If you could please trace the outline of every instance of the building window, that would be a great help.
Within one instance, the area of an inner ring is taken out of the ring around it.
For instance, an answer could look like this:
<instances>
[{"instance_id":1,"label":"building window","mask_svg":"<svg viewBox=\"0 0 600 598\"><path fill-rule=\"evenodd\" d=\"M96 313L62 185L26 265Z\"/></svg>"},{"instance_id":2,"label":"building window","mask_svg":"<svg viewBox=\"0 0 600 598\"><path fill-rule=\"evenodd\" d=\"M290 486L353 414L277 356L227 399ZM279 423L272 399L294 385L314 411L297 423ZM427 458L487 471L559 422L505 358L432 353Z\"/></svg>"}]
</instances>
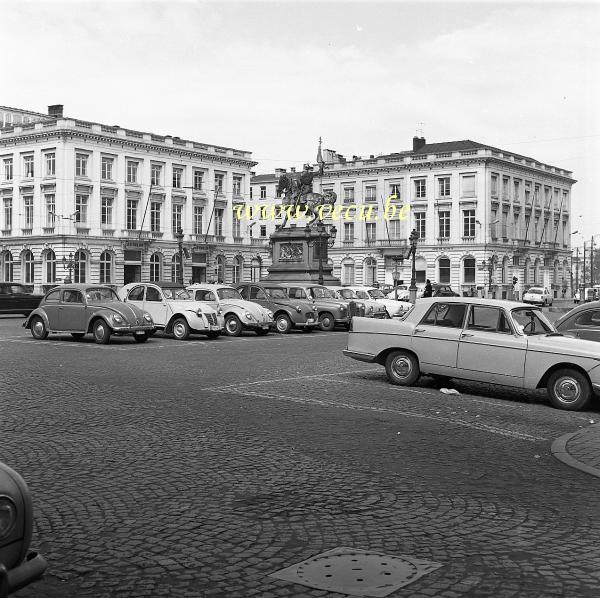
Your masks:
<instances>
[{"instance_id":1,"label":"building window","mask_svg":"<svg viewBox=\"0 0 600 598\"><path fill-rule=\"evenodd\" d=\"M242 177L240 176L234 176L233 179L233 194L236 195L241 195L242 191Z\"/></svg>"},{"instance_id":2,"label":"building window","mask_svg":"<svg viewBox=\"0 0 600 598\"><path fill-rule=\"evenodd\" d=\"M161 280L161 257L159 253L154 253L150 258L150 281L156 281Z\"/></svg>"},{"instance_id":3,"label":"building window","mask_svg":"<svg viewBox=\"0 0 600 598\"><path fill-rule=\"evenodd\" d=\"M233 261L232 279L232 283L238 283L242 281L243 271L243 258L240 256L236 256Z\"/></svg>"},{"instance_id":4,"label":"building window","mask_svg":"<svg viewBox=\"0 0 600 598\"><path fill-rule=\"evenodd\" d=\"M55 194L45 194L46 216L46 227L50 228L54 228L55 224L56 215L55 208Z\"/></svg>"},{"instance_id":5,"label":"building window","mask_svg":"<svg viewBox=\"0 0 600 598\"><path fill-rule=\"evenodd\" d=\"M259 233L261 238L266 238L267 236L267 226L265 225L260 225L260 231Z\"/></svg>"},{"instance_id":6,"label":"building window","mask_svg":"<svg viewBox=\"0 0 600 598\"><path fill-rule=\"evenodd\" d=\"M112 254L107 251L103 251L100 257L100 283L102 284L111 283L113 276L113 265Z\"/></svg>"},{"instance_id":7,"label":"building window","mask_svg":"<svg viewBox=\"0 0 600 598\"><path fill-rule=\"evenodd\" d=\"M440 283L446 284L450 283L450 258L440 258L438 262L438 279Z\"/></svg>"},{"instance_id":8,"label":"building window","mask_svg":"<svg viewBox=\"0 0 600 598\"><path fill-rule=\"evenodd\" d=\"M75 203L75 222L79 224L83 224L87 223L87 216L88 202L89 196L81 194L76 194Z\"/></svg>"},{"instance_id":9,"label":"building window","mask_svg":"<svg viewBox=\"0 0 600 598\"><path fill-rule=\"evenodd\" d=\"M355 266L353 261L347 261L342 264L342 284L349 285L354 284L355 280Z\"/></svg>"},{"instance_id":10,"label":"building window","mask_svg":"<svg viewBox=\"0 0 600 598\"><path fill-rule=\"evenodd\" d=\"M415 181L414 179L415 197L417 199L426 197L426 179L416 179Z\"/></svg>"},{"instance_id":11,"label":"building window","mask_svg":"<svg viewBox=\"0 0 600 598\"><path fill-rule=\"evenodd\" d=\"M221 255L216 258L216 265L217 283L224 283L225 279L225 257Z\"/></svg>"},{"instance_id":12,"label":"building window","mask_svg":"<svg viewBox=\"0 0 600 598\"><path fill-rule=\"evenodd\" d=\"M171 263L171 282L178 282L178 273L180 270L181 257L179 253L173 255Z\"/></svg>"},{"instance_id":13,"label":"building window","mask_svg":"<svg viewBox=\"0 0 600 598\"><path fill-rule=\"evenodd\" d=\"M534 220L534 243L537 243L538 236L539 222L539 218L536 217Z\"/></svg>"},{"instance_id":14,"label":"building window","mask_svg":"<svg viewBox=\"0 0 600 598\"><path fill-rule=\"evenodd\" d=\"M135 161L127 161L126 174L126 182L130 184L138 184L138 168L139 164Z\"/></svg>"},{"instance_id":15,"label":"building window","mask_svg":"<svg viewBox=\"0 0 600 598\"><path fill-rule=\"evenodd\" d=\"M162 186L162 176L163 166L159 164L151 164L151 186Z\"/></svg>"},{"instance_id":16,"label":"building window","mask_svg":"<svg viewBox=\"0 0 600 598\"><path fill-rule=\"evenodd\" d=\"M265 186L261 186L260 189L260 199L266 199L267 197L267 187Z\"/></svg>"},{"instance_id":17,"label":"building window","mask_svg":"<svg viewBox=\"0 0 600 598\"><path fill-rule=\"evenodd\" d=\"M377 261L373 258L367 258L364 263L364 283L368 286L372 286L377 280Z\"/></svg>"},{"instance_id":18,"label":"building window","mask_svg":"<svg viewBox=\"0 0 600 598\"><path fill-rule=\"evenodd\" d=\"M33 284L34 280L34 259L33 254L30 249L23 252L22 259L22 282L26 284Z\"/></svg>"},{"instance_id":19,"label":"building window","mask_svg":"<svg viewBox=\"0 0 600 598\"><path fill-rule=\"evenodd\" d=\"M475 224L476 226L475 217L475 209L468 209L463 211L463 237L468 237L470 238L475 237Z\"/></svg>"},{"instance_id":20,"label":"building window","mask_svg":"<svg viewBox=\"0 0 600 598\"><path fill-rule=\"evenodd\" d=\"M12 255L10 251L6 251L1 254L0 253L2 270L1 269L2 279L5 282L12 282L13 280L14 271Z\"/></svg>"},{"instance_id":21,"label":"building window","mask_svg":"<svg viewBox=\"0 0 600 598\"><path fill-rule=\"evenodd\" d=\"M498 195L498 175L491 175L491 193L492 197L497 197Z\"/></svg>"},{"instance_id":22,"label":"building window","mask_svg":"<svg viewBox=\"0 0 600 598\"><path fill-rule=\"evenodd\" d=\"M251 282L258 282L261 277L261 262L260 258L253 258L251 262Z\"/></svg>"},{"instance_id":23,"label":"building window","mask_svg":"<svg viewBox=\"0 0 600 598\"><path fill-rule=\"evenodd\" d=\"M224 179L225 175L221 173L215 173L214 177L214 181L215 191L218 194L223 194L224 192Z\"/></svg>"},{"instance_id":24,"label":"building window","mask_svg":"<svg viewBox=\"0 0 600 598\"><path fill-rule=\"evenodd\" d=\"M475 258L465 258L463 261L463 282L466 284L475 283Z\"/></svg>"},{"instance_id":25,"label":"building window","mask_svg":"<svg viewBox=\"0 0 600 598\"><path fill-rule=\"evenodd\" d=\"M450 192L450 177L442 177L438 179L438 185L439 197L449 197L451 193Z\"/></svg>"},{"instance_id":26,"label":"building window","mask_svg":"<svg viewBox=\"0 0 600 598\"><path fill-rule=\"evenodd\" d=\"M476 193L475 188L475 175L464 175L461 177L462 191L462 197L475 197Z\"/></svg>"},{"instance_id":27,"label":"building window","mask_svg":"<svg viewBox=\"0 0 600 598\"><path fill-rule=\"evenodd\" d=\"M215 235L219 236L223 236L223 227L224 209L215 209L214 212L215 221L214 226Z\"/></svg>"},{"instance_id":28,"label":"building window","mask_svg":"<svg viewBox=\"0 0 600 598\"><path fill-rule=\"evenodd\" d=\"M178 189L182 188L183 174L183 168L179 167L173 167L172 178L172 187Z\"/></svg>"},{"instance_id":29,"label":"building window","mask_svg":"<svg viewBox=\"0 0 600 598\"><path fill-rule=\"evenodd\" d=\"M376 186L375 186L370 185L365 187L365 201L375 201L377 200L376 191Z\"/></svg>"},{"instance_id":30,"label":"building window","mask_svg":"<svg viewBox=\"0 0 600 598\"><path fill-rule=\"evenodd\" d=\"M525 197L525 204L531 204L531 183L527 182L525 184L525 189L524 193Z\"/></svg>"},{"instance_id":31,"label":"building window","mask_svg":"<svg viewBox=\"0 0 600 598\"><path fill-rule=\"evenodd\" d=\"M520 202L521 196L520 198L521 190L520 181L518 180L513 180L514 193L513 200L513 201L518 202Z\"/></svg>"},{"instance_id":32,"label":"building window","mask_svg":"<svg viewBox=\"0 0 600 598\"><path fill-rule=\"evenodd\" d=\"M204 175L203 171L195 170L193 173L193 190L198 191L202 191L203 189L203 179Z\"/></svg>"},{"instance_id":33,"label":"building window","mask_svg":"<svg viewBox=\"0 0 600 598\"><path fill-rule=\"evenodd\" d=\"M343 199L344 203L352 203L354 200L354 187L345 187L344 190L344 195Z\"/></svg>"},{"instance_id":34,"label":"building window","mask_svg":"<svg viewBox=\"0 0 600 598\"><path fill-rule=\"evenodd\" d=\"M502 199L508 201L509 197L509 177L503 177L502 182Z\"/></svg>"},{"instance_id":35,"label":"building window","mask_svg":"<svg viewBox=\"0 0 600 598\"><path fill-rule=\"evenodd\" d=\"M33 196L27 196L23 198L24 204L24 229L33 229Z\"/></svg>"},{"instance_id":36,"label":"building window","mask_svg":"<svg viewBox=\"0 0 600 598\"><path fill-rule=\"evenodd\" d=\"M390 197L391 199L400 200L401 198L401 184L399 183L394 183L390 184Z\"/></svg>"},{"instance_id":37,"label":"building window","mask_svg":"<svg viewBox=\"0 0 600 598\"><path fill-rule=\"evenodd\" d=\"M366 236L366 241L368 245L374 244L376 241L376 222L367 222L365 230Z\"/></svg>"},{"instance_id":38,"label":"building window","mask_svg":"<svg viewBox=\"0 0 600 598\"><path fill-rule=\"evenodd\" d=\"M241 224L240 219L236 217L235 209L232 213L232 233L234 237L241 237Z\"/></svg>"},{"instance_id":39,"label":"building window","mask_svg":"<svg viewBox=\"0 0 600 598\"><path fill-rule=\"evenodd\" d=\"M86 154L77 153L75 161L75 176L82 177L87 177L88 165L88 155Z\"/></svg>"},{"instance_id":40,"label":"building window","mask_svg":"<svg viewBox=\"0 0 600 598\"><path fill-rule=\"evenodd\" d=\"M426 233L426 213L414 213L415 223L415 228L418 234L418 239L425 239Z\"/></svg>"},{"instance_id":41,"label":"building window","mask_svg":"<svg viewBox=\"0 0 600 598\"><path fill-rule=\"evenodd\" d=\"M47 177L55 176L56 172L55 167L55 156L56 156L54 152L50 152L45 154L45 158L46 174Z\"/></svg>"},{"instance_id":42,"label":"building window","mask_svg":"<svg viewBox=\"0 0 600 598\"><path fill-rule=\"evenodd\" d=\"M172 204L172 232L176 234L178 230L183 228L182 223L183 204Z\"/></svg>"},{"instance_id":43,"label":"building window","mask_svg":"<svg viewBox=\"0 0 600 598\"><path fill-rule=\"evenodd\" d=\"M541 187L539 184L535 184L534 189L534 201L535 205L539 205L540 203L540 195Z\"/></svg>"},{"instance_id":44,"label":"building window","mask_svg":"<svg viewBox=\"0 0 600 598\"><path fill-rule=\"evenodd\" d=\"M112 225L112 219L113 199L108 197L101 197L101 224L102 228L110 228Z\"/></svg>"},{"instance_id":45,"label":"building window","mask_svg":"<svg viewBox=\"0 0 600 598\"><path fill-rule=\"evenodd\" d=\"M161 218L162 206L161 202L151 202L150 223L150 228L151 232L161 232Z\"/></svg>"},{"instance_id":46,"label":"building window","mask_svg":"<svg viewBox=\"0 0 600 598\"><path fill-rule=\"evenodd\" d=\"M439 211L439 238L450 238L450 211Z\"/></svg>"},{"instance_id":47,"label":"building window","mask_svg":"<svg viewBox=\"0 0 600 598\"><path fill-rule=\"evenodd\" d=\"M25 178L34 178L34 156L24 156L23 161L23 172Z\"/></svg>"},{"instance_id":48,"label":"building window","mask_svg":"<svg viewBox=\"0 0 600 598\"><path fill-rule=\"evenodd\" d=\"M127 200L126 217L126 228L129 230L136 230L137 226L137 220L138 200L130 199Z\"/></svg>"},{"instance_id":49,"label":"building window","mask_svg":"<svg viewBox=\"0 0 600 598\"><path fill-rule=\"evenodd\" d=\"M513 239L520 239L520 218L518 213L513 215Z\"/></svg>"},{"instance_id":50,"label":"building window","mask_svg":"<svg viewBox=\"0 0 600 598\"><path fill-rule=\"evenodd\" d=\"M390 236L390 239L394 240L398 240L402 238L402 230L401 221L397 219L393 220L388 220L388 232Z\"/></svg>"},{"instance_id":51,"label":"building window","mask_svg":"<svg viewBox=\"0 0 600 598\"><path fill-rule=\"evenodd\" d=\"M13 179L13 158L5 158L3 161L4 180L7 181L12 181Z\"/></svg>"},{"instance_id":52,"label":"building window","mask_svg":"<svg viewBox=\"0 0 600 598\"><path fill-rule=\"evenodd\" d=\"M354 223L352 222L347 222L345 223L344 224L344 234L343 241L348 242L353 242L354 240Z\"/></svg>"},{"instance_id":53,"label":"building window","mask_svg":"<svg viewBox=\"0 0 600 598\"><path fill-rule=\"evenodd\" d=\"M193 206L193 234L197 235L201 235L203 232L203 206Z\"/></svg>"},{"instance_id":54,"label":"building window","mask_svg":"<svg viewBox=\"0 0 600 598\"><path fill-rule=\"evenodd\" d=\"M12 229L12 199L8 198L5 198L3 203L4 207L4 230L8 230Z\"/></svg>"},{"instance_id":55,"label":"building window","mask_svg":"<svg viewBox=\"0 0 600 598\"><path fill-rule=\"evenodd\" d=\"M113 167L114 159L109 157L102 157L101 162L101 178L104 180L113 181Z\"/></svg>"},{"instance_id":56,"label":"building window","mask_svg":"<svg viewBox=\"0 0 600 598\"><path fill-rule=\"evenodd\" d=\"M44 257L44 283L55 283L57 279L56 278L56 256L53 250L47 250Z\"/></svg>"},{"instance_id":57,"label":"building window","mask_svg":"<svg viewBox=\"0 0 600 598\"><path fill-rule=\"evenodd\" d=\"M87 260L86 255L83 251L79 250L75 253L74 260L74 276L73 283L86 283L87 265Z\"/></svg>"}]
</instances>

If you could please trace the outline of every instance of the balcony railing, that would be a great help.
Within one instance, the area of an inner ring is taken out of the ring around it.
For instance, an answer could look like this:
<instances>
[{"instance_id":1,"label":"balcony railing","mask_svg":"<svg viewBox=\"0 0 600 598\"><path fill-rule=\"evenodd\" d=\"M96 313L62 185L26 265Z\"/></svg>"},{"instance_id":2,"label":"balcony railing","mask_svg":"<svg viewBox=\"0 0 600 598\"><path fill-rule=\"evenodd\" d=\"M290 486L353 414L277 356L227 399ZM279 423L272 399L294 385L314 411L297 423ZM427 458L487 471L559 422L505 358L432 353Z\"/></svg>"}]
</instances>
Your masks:
<instances>
[{"instance_id":1,"label":"balcony railing","mask_svg":"<svg viewBox=\"0 0 600 598\"><path fill-rule=\"evenodd\" d=\"M355 241L353 239L349 240L343 240L342 242L342 246L345 247L350 247L354 246Z\"/></svg>"},{"instance_id":2,"label":"balcony railing","mask_svg":"<svg viewBox=\"0 0 600 598\"><path fill-rule=\"evenodd\" d=\"M252 237L251 240L251 245L254 246L265 246L268 241L267 237L263 238L256 238Z\"/></svg>"},{"instance_id":3,"label":"balcony railing","mask_svg":"<svg viewBox=\"0 0 600 598\"><path fill-rule=\"evenodd\" d=\"M406 238L401 239L382 239L378 240L378 245L385 247L405 247L409 244Z\"/></svg>"}]
</instances>

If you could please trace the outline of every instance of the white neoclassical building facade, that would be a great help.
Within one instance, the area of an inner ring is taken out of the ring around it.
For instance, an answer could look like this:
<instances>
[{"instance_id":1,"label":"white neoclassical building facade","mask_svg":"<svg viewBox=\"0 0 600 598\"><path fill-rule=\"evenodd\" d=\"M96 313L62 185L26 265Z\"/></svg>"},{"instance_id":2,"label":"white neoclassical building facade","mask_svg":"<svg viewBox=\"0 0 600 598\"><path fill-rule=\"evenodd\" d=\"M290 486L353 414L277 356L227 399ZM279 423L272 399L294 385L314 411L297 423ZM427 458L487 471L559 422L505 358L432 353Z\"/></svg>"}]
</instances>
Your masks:
<instances>
[{"instance_id":1,"label":"white neoclassical building facade","mask_svg":"<svg viewBox=\"0 0 600 598\"><path fill-rule=\"evenodd\" d=\"M415 265L417 282L430 281L449 284L458 292L484 294L501 298L512 297L514 277L517 294L532 285L544 285L553 289L555 297L571 288L570 241L571 187L575 182L570 171L542 163L534 159L469 140L427 144L424 138L414 137L412 150L386 155L347 159L333 151L324 151L325 167L323 177L314 179L313 190L334 190L342 211L327 222L337 227L337 237L329 258L343 284L410 283L412 266L409 260L401 261L408 251L408 237L414 228L418 234ZM276 192L278 177L286 171L280 170L275 173L254 176L251 185L251 203L256 204L281 201ZM256 223L260 236L267 237L277 222L267 219ZM360 211L365 217L369 207L376 218L357 218Z\"/></svg>"},{"instance_id":2,"label":"white neoclassical building facade","mask_svg":"<svg viewBox=\"0 0 600 598\"><path fill-rule=\"evenodd\" d=\"M258 279L265 273L268 247L264 240L251 238L248 231L234 215L234 205L249 201L251 170L255 164L249 152L65 117L59 105L50 107L48 115L0 107L3 125L0 133L0 280L20 282L41 290L69 278L76 282L104 283L117 286L136 280L174 280L177 276L179 260L183 256L184 281L217 281L233 282ZM180 250L177 233L180 228L183 233Z\"/></svg>"}]
</instances>

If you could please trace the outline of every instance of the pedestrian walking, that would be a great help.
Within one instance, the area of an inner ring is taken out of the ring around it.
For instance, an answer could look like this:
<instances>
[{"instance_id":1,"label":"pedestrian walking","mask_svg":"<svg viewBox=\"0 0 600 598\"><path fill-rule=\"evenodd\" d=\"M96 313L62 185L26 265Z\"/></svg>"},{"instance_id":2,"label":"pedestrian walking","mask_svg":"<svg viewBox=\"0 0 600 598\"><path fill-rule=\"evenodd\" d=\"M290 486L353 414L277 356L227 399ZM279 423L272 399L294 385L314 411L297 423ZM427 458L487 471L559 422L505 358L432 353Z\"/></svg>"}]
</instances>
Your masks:
<instances>
[{"instance_id":1,"label":"pedestrian walking","mask_svg":"<svg viewBox=\"0 0 600 598\"><path fill-rule=\"evenodd\" d=\"M428 297L432 297L432 295L433 291L431 283L429 279L427 279L423 295L424 298Z\"/></svg>"}]
</instances>

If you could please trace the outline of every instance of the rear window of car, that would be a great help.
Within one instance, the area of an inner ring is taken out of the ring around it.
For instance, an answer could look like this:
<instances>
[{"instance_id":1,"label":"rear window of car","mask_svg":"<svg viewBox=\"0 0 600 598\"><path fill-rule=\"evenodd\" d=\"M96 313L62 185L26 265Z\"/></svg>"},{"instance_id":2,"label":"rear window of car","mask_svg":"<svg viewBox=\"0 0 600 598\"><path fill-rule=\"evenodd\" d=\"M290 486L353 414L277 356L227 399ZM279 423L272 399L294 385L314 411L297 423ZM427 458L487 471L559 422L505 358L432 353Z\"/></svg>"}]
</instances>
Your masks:
<instances>
[{"instance_id":1,"label":"rear window of car","mask_svg":"<svg viewBox=\"0 0 600 598\"><path fill-rule=\"evenodd\" d=\"M269 297L274 298L287 299L288 297L284 289L279 288L275 288L265 287L266 292Z\"/></svg>"},{"instance_id":2,"label":"rear window of car","mask_svg":"<svg viewBox=\"0 0 600 598\"><path fill-rule=\"evenodd\" d=\"M290 287L289 290L289 295L291 298L300 299L307 299L307 296L303 288L297 287Z\"/></svg>"},{"instance_id":3,"label":"rear window of car","mask_svg":"<svg viewBox=\"0 0 600 598\"><path fill-rule=\"evenodd\" d=\"M47 294L46 297L45 302L58 302L60 297L60 290L54 290Z\"/></svg>"},{"instance_id":4,"label":"rear window of car","mask_svg":"<svg viewBox=\"0 0 600 598\"><path fill-rule=\"evenodd\" d=\"M534 294L543 294L543 290L538 288L532 288L528 290L527 293Z\"/></svg>"},{"instance_id":5,"label":"rear window of car","mask_svg":"<svg viewBox=\"0 0 600 598\"><path fill-rule=\"evenodd\" d=\"M600 310L588 310L578 316L575 321L575 324L581 326L585 326L600 327Z\"/></svg>"}]
</instances>

